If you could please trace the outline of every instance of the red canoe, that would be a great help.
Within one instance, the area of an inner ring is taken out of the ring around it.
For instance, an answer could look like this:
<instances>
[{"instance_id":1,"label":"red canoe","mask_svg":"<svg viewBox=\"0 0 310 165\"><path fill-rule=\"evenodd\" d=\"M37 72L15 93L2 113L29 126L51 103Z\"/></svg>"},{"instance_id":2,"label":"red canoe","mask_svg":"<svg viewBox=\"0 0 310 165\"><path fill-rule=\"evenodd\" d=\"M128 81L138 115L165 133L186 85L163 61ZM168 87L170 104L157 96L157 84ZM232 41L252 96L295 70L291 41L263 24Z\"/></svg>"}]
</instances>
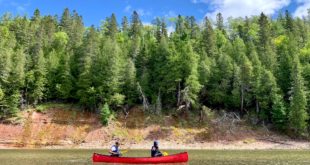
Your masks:
<instances>
[{"instance_id":1,"label":"red canoe","mask_svg":"<svg viewBox=\"0 0 310 165\"><path fill-rule=\"evenodd\" d=\"M158 157L113 157L96 153L93 154L93 162L97 162L114 163L136 164L151 164L170 163L178 163L187 162L188 160L188 156L187 152L183 152L185 153L181 153L173 155Z\"/></svg>"}]
</instances>

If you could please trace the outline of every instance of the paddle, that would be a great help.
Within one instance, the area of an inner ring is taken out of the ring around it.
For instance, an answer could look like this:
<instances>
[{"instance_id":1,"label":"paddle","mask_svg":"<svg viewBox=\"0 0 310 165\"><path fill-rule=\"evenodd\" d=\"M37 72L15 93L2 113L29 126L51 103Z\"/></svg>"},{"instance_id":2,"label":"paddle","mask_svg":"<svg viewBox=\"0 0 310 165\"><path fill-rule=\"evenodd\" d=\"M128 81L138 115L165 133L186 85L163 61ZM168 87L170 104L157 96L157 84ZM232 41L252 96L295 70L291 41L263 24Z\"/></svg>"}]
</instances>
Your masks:
<instances>
[{"instance_id":1,"label":"paddle","mask_svg":"<svg viewBox=\"0 0 310 165\"><path fill-rule=\"evenodd\" d=\"M163 156L168 156L169 155L168 152L164 152L166 151L162 152Z\"/></svg>"},{"instance_id":2,"label":"paddle","mask_svg":"<svg viewBox=\"0 0 310 165\"><path fill-rule=\"evenodd\" d=\"M120 152L122 154L124 154L128 152L128 150L125 150Z\"/></svg>"}]
</instances>

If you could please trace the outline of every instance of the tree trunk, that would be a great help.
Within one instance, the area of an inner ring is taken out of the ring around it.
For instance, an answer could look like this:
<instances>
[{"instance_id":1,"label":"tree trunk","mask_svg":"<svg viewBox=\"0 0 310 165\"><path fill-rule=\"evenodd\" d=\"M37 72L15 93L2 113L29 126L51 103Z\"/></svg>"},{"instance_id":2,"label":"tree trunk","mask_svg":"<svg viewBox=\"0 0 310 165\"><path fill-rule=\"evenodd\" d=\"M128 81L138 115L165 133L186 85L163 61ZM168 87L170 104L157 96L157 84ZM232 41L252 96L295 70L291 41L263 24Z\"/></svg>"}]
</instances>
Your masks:
<instances>
[{"instance_id":1,"label":"tree trunk","mask_svg":"<svg viewBox=\"0 0 310 165\"><path fill-rule=\"evenodd\" d=\"M177 106L179 106L180 105L181 97L180 82L179 81L178 85L178 89L177 100Z\"/></svg>"},{"instance_id":2,"label":"tree trunk","mask_svg":"<svg viewBox=\"0 0 310 165\"><path fill-rule=\"evenodd\" d=\"M242 84L241 87L241 110L240 108L241 112L242 113L243 113L244 105L244 88Z\"/></svg>"},{"instance_id":3,"label":"tree trunk","mask_svg":"<svg viewBox=\"0 0 310 165\"><path fill-rule=\"evenodd\" d=\"M256 101L256 112L258 115L260 110L259 109L259 103L257 99Z\"/></svg>"}]
</instances>

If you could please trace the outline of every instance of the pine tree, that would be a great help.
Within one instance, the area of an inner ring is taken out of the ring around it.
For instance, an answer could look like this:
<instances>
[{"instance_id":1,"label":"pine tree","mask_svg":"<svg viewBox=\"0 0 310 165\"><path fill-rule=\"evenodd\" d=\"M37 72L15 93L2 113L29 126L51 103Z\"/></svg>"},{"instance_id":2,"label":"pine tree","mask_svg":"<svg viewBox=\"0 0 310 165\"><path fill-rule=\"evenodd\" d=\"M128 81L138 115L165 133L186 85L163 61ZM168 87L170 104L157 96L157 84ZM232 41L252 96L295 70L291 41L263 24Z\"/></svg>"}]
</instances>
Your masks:
<instances>
[{"instance_id":1,"label":"pine tree","mask_svg":"<svg viewBox=\"0 0 310 165\"><path fill-rule=\"evenodd\" d=\"M249 50L249 54L248 56L250 61L251 61L253 68L253 74L251 82L253 97L255 103L254 103L257 115L258 114L260 113L260 104L258 100L260 87L261 86L261 82L260 82L262 74L263 69L262 66L261 62L258 57L257 53L254 46L252 42L249 45L248 52Z\"/></svg>"},{"instance_id":2,"label":"pine tree","mask_svg":"<svg viewBox=\"0 0 310 165\"><path fill-rule=\"evenodd\" d=\"M29 92L27 97L29 102L35 105L40 101L43 99L46 81L46 71L45 60L41 46L38 42L32 48L31 50L32 58L31 60L32 64L30 67L30 69L26 74L27 91Z\"/></svg>"},{"instance_id":3,"label":"pine tree","mask_svg":"<svg viewBox=\"0 0 310 165\"><path fill-rule=\"evenodd\" d=\"M257 93L257 99L259 103L260 110L258 115L260 119L266 122L270 122L273 121L277 124L282 123L284 123L283 114L284 116L285 112L282 106L283 106L281 102L281 95L279 95L279 90L276 83L276 79L275 78L271 72L265 69L263 69L262 74L260 81L260 87L258 92Z\"/></svg>"},{"instance_id":4,"label":"pine tree","mask_svg":"<svg viewBox=\"0 0 310 165\"><path fill-rule=\"evenodd\" d=\"M129 52L129 56L134 59L136 58L139 53L140 49L142 32L142 26L143 28L141 21L137 12L135 10L132 15L131 27L130 28L129 35L132 40L131 44L130 45Z\"/></svg>"},{"instance_id":5,"label":"pine tree","mask_svg":"<svg viewBox=\"0 0 310 165\"><path fill-rule=\"evenodd\" d=\"M55 33L55 36L54 45L59 45L54 47L56 50L57 55L59 59L58 67L56 69L56 80L54 85L56 89L57 97L57 98L68 99L70 96L71 91L72 87L72 80L70 72L70 65L69 67L70 62L70 58L69 56L70 54L66 52L66 48L68 43L68 35L64 32L57 32L59 33Z\"/></svg>"},{"instance_id":6,"label":"pine tree","mask_svg":"<svg viewBox=\"0 0 310 165\"><path fill-rule=\"evenodd\" d=\"M119 94L121 92L120 87L124 84L121 80L122 76L121 73L123 72L124 68L124 63L122 58L121 57L122 53L120 48L116 42L108 39L107 41L106 39L104 46L101 51L103 60L105 65L105 72L104 79L98 81L102 81L101 88L102 89L104 89L104 95L107 100L103 100L103 101L107 101L109 102L111 106L113 106L110 102L113 95L117 93Z\"/></svg>"},{"instance_id":7,"label":"pine tree","mask_svg":"<svg viewBox=\"0 0 310 165\"><path fill-rule=\"evenodd\" d=\"M261 61L265 66L267 68L270 70L274 71L275 69L276 60L276 56L273 50L272 49L272 43L270 37L271 39L270 25L269 21L267 17L264 13L261 13L259 20L259 29L258 36L259 40L258 47L258 53Z\"/></svg>"},{"instance_id":8,"label":"pine tree","mask_svg":"<svg viewBox=\"0 0 310 165\"><path fill-rule=\"evenodd\" d=\"M15 47L15 40L14 35L11 34L6 26L0 26L0 37L1 35L0 44L0 62L1 60L0 67L0 87L1 91L0 110L0 117L8 117L14 114L15 113L11 110L15 108L9 101L11 100L10 96L12 95L10 88L10 74L12 71L12 67L14 67L14 64L12 60L15 52L14 52L13 48Z\"/></svg>"},{"instance_id":9,"label":"pine tree","mask_svg":"<svg viewBox=\"0 0 310 165\"><path fill-rule=\"evenodd\" d=\"M132 60L130 59L128 59L128 60L125 65L126 65L124 74L122 79L124 80L124 84L122 88L123 90L123 92L126 97L126 102L127 104L132 105L136 102L137 96L137 92L136 75L136 69L134 64Z\"/></svg>"},{"instance_id":10,"label":"pine tree","mask_svg":"<svg viewBox=\"0 0 310 165\"><path fill-rule=\"evenodd\" d=\"M82 18L82 16L78 15L79 14L75 11L73 11L73 16L71 17L72 21L71 27L70 27L72 32L68 33L67 31L67 33L71 42L68 42L68 48L69 48L73 49L73 53L78 53L76 52L78 47L81 46L84 32L85 30L84 24ZM73 55L72 57L74 57Z\"/></svg>"},{"instance_id":11,"label":"pine tree","mask_svg":"<svg viewBox=\"0 0 310 165\"><path fill-rule=\"evenodd\" d=\"M203 50L206 52L209 57L215 57L216 53L215 41L215 37L211 22L210 21L207 17L205 17L204 28L202 32L202 40L201 42Z\"/></svg>"},{"instance_id":12,"label":"pine tree","mask_svg":"<svg viewBox=\"0 0 310 165\"><path fill-rule=\"evenodd\" d=\"M114 13L110 16L112 17L109 19L108 31L108 35L113 39L114 39L116 34L118 31L118 25L117 23L115 14Z\"/></svg>"},{"instance_id":13,"label":"pine tree","mask_svg":"<svg viewBox=\"0 0 310 165\"><path fill-rule=\"evenodd\" d=\"M157 42L159 43L160 42L162 37L161 24L161 20L158 18L156 18L155 21L156 30L155 34Z\"/></svg>"},{"instance_id":14,"label":"pine tree","mask_svg":"<svg viewBox=\"0 0 310 165\"><path fill-rule=\"evenodd\" d=\"M35 9L33 16L31 19L33 22L39 21L41 16L40 11L39 9Z\"/></svg>"},{"instance_id":15,"label":"pine tree","mask_svg":"<svg viewBox=\"0 0 310 165\"><path fill-rule=\"evenodd\" d=\"M280 87L284 94L285 99L288 100L289 96L290 84L291 79L292 61L292 56L294 53L289 50L290 44L289 38L285 36L280 36L274 41L276 41L278 57L278 63L277 74L276 74L279 86Z\"/></svg>"},{"instance_id":16,"label":"pine tree","mask_svg":"<svg viewBox=\"0 0 310 165\"><path fill-rule=\"evenodd\" d=\"M72 22L69 9L67 8L65 8L61 17L60 24L61 27L63 31L67 32L69 35L70 36L71 29L72 25Z\"/></svg>"},{"instance_id":17,"label":"pine tree","mask_svg":"<svg viewBox=\"0 0 310 165\"><path fill-rule=\"evenodd\" d=\"M216 26L218 30L222 31L223 34L226 34L224 27L224 21L223 17L221 13L218 13L216 16Z\"/></svg>"},{"instance_id":18,"label":"pine tree","mask_svg":"<svg viewBox=\"0 0 310 165\"><path fill-rule=\"evenodd\" d=\"M15 114L18 110L21 97L21 91L25 81L25 64L26 60L25 55L23 51L25 51L22 49L18 49L12 56L12 61L14 61L14 65L10 66L13 67L9 70L11 70L10 75L8 79L9 84L10 84L7 88L7 93L8 91L7 98L8 96L7 100L8 106L9 104L11 114Z\"/></svg>"},{"instance_id":19,"label":"pine tree","mask_svg":"<svg viewBox=\"0 0 310 165\"><path fill-rule=\"evenodd\" d=\"M229 97L231 97L227 94L231 91L232 87L231 85L233 81L234 71L234 67L232 59L226 54L220 54L218 59L217 60L215 65L211 71L211 76L209 81L207 90L210 92L208 92L209 102L210 104L216 106L227 106L230 104Z\"/></svg>"},{"instance_id":20,"label":"pine tree","mask_svg":"<svg viewBox=\"0 0 310 165\"><path fill-rule=\"evenodd\" d=\"M191 105L195 108L198 104L198 95L200 91L201 87L198 76L199 76L198 71L198 55L193 52L191 45L187 43L183 48L184 48L184 52L180 52L181 54L180 58L183 59L189 59L186 61L183 62L185 63L181 66L185 67L183 73L187 73L188 71L188 75L185 74L185 89L188 88L188 89L189 90L184 92L188 92L184 95L188 97L183 99L187 100L185 101L191 103Z\"/></svg>"},{"instance_id":21,"label":"pine tree","mask_svg":"<svg viewBox=\"0 0 310 165\"><path fill-rule=\"evenodd\" d=\"M133 38L138 38L136 37L141 36L142 24L138 14L135 10L132 15L131 22L130 32L129 35Z\"/></svg>"},{"instance_id":22,"label":"pine tree","mask_svg":"<svg viewBox=\"0 0 310 165\"><path fill-rule=\"evenodd\" d=\"M191 30L190 37L191 35L191 39L197 40L200 34L200 30L198 24L197 25L196 20L194 16L193 16L189 17L189 19L190 24L189 29Z\"/></svg>"},{"instance_id":23,"label":"pine tree","mask_svg":"<svg viewBox=\"0 0 310 165\"><path fill-rule=\"evenodd\" d=\"M165 19L162 19L161 24L161 33L162 37L166 37L167 39L168 36L167 31L167 27Z\"/></svg>"},{"instance_id":24,"label":"pine tree","mask_svg":"<svg viewBox=\"0 0 310 165\"><path fill-rule=\"evenodd\" d=\"M128 20L126 16L125 15L122 19L122 31L127 33L129 28L129 25Z\"/></svg>"},{"instance_id":25,"label":"pine tree","mask_svg":"<svg viewBox=\"0 0 310 165\"><path fill-rule=\"evenodd\" d=\"M109 121L111 114L112 116L112 112L111 112L108 104L106 103L105 103L101 110L100 114L101 116L101 123L106 126L106 124L107 126Z\"/></svg>"},{"instance_id":26,"label":"pine tree","mask_svg":"<svg viewBox=\"0 0 310 165\"><path fill-rule=\"evenodd\" d=\"M253 74L253 71L252 64L246 56L245 55L241 57L240 70L240 78L241 84L240 82L241 102L240 109L242 113L244 111L244 107L246 103L247 101L248 103L250 99L249 92L250 88L252 88L251 86L251 82Z\"/></svg>"},{"instance_id":27,"label":"pine tree","mask_svg":"<svg viewBox=\"0 0 310 165\"><path fill-rule=\"evenodd\" d=\"M80 103L91 109L95 109L96 107L96 90L92 83L93 82L92 69L93 63L96 58L99 54L100 50L99 49L99 41L98 34L95 28L91 27L87 32L87 33L84 39L82 47L82 54L79 60L80 61L79 66L79 72L77 86L77 96L79 100Z\"/></svg>"},{"instance_id":28,"label":"pine tree","mask_svg":"<svg viewBox=\"0 0 310 165\"><path fill-rule=\"evenodd\" d=\"M307 121L309 117L308 113L307 112L307 101L306 90L304 84L304 80L302 76L301 75L301 71L299 59L300 58L296 57L295 56L294 63L291 74L292 78L292 85L290 101L290 107L289 116L290 128L299 135L304 135L302 134L306 132L306 129L308 125Z\"/></svg>"},{"instance_id":29,"label":"pine tree","mask_svg":"<svg viewBox=\"0 0 310 165\"><path fill-rule=\"evenodd\" d=\"M287 9L285 12L285 29L289 32L294 32L294 24L293 19L289 12L288 11Z\"/></svg>"}]
</instances>

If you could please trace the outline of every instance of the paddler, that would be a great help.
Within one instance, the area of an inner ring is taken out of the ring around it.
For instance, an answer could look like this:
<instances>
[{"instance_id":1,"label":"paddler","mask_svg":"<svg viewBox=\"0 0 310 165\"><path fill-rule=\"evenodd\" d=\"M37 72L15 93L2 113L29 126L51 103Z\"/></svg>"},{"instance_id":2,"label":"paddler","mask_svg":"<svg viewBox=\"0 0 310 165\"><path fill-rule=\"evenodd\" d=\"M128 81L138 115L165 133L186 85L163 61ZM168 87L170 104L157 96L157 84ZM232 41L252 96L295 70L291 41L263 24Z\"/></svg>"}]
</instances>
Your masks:
<instances>
[{"instance_id":1,"label":"paddler","mask_svg":"<svg viewBox=\"0 0 310 165\"><path fill-rule=\"evenodd\" d=\"M159 142L158 141L154 141L154 144L151 149L151 157L159 157L164 155L160 152L159 147Z\"/></svg>"},{"instance_id":2,"label":"paddler","mask_svg":"<svg viewBox=\"0 0 310 165\"><path fill-rule=\"evenodd\" d=\"M116 140L115 145L112 146L109 152L111 155L110 156L116 157L120 157L121 155L121 153L119 147L120 143L117 141Z\"/></svg>"}]
</instances>

